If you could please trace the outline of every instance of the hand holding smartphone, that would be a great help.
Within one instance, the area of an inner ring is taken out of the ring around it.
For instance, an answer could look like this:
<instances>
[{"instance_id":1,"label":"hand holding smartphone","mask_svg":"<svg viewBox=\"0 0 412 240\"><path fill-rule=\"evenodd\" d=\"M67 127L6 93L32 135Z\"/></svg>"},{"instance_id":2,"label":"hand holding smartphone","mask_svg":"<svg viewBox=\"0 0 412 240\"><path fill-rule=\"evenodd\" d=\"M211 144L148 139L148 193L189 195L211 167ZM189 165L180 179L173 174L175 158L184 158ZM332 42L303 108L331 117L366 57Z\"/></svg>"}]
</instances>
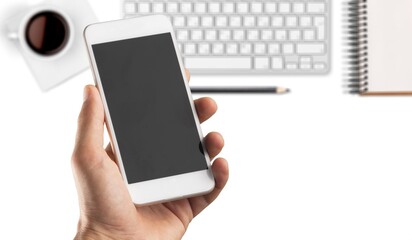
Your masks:
<instances>
[{"instance_id":1,"label":"hand holding smartphone","mask_svg":"<svg viewBox=\"0 0 412 240\"><path fill-rule=\"evenodd\" d=\"M208 193L214 189L215 183L208 154L205 150L200 124L193 102L181 59L177 50L173 29L168 19L163 16L150 16L139 18L122 20L91 25L87 27L84 34L96 83L104 104L107 125L111 138L117 162L132 199L137 204L142 205L167 201L199 195Z\"/></svg>"}]
</instances>

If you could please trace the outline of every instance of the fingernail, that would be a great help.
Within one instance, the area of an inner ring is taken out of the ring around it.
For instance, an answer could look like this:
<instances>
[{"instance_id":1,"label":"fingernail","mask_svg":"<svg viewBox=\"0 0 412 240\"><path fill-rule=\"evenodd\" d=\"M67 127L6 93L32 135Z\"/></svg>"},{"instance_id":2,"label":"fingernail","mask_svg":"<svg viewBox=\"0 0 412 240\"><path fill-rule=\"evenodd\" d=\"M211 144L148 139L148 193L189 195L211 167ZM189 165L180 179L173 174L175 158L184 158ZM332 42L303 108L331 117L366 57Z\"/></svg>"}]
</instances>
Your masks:
<instances>
[{"instance_id":1,"label":"fingernail","mask_svg":"<svg viewBox=\"0 0 412 240\"><path fill-rule=\"evenodd\" d=\"M86 99L88 99L90 94L89 87L86 86L84 89L83 98L84 102L88 100Z\"/></svg>"}]
</instances>

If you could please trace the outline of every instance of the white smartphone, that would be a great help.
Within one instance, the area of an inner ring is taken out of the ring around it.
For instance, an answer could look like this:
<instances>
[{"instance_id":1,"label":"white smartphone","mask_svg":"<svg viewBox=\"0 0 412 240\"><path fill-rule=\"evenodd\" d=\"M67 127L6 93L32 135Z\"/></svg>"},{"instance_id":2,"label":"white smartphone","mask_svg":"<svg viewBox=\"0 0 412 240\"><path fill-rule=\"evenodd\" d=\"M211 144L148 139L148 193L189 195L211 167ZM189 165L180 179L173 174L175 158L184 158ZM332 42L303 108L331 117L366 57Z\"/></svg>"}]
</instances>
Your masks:
<instances>
[{"instance_id":1,"label":"white smartphone","mask_svg":"<svg viewBox=\"0 0 412 240\"><path fill-rule=\"evenodd\" d=\"M210 159L204 146L200 124L185 74L185 70L178 50L172 26L166 16L148 16L95 24L86 27L84 34L96 83L104 104L106 120L117 162L134 204L142 205L163 202L205 194L213 190L215 185Z\"/></svg>"}]
</instances>

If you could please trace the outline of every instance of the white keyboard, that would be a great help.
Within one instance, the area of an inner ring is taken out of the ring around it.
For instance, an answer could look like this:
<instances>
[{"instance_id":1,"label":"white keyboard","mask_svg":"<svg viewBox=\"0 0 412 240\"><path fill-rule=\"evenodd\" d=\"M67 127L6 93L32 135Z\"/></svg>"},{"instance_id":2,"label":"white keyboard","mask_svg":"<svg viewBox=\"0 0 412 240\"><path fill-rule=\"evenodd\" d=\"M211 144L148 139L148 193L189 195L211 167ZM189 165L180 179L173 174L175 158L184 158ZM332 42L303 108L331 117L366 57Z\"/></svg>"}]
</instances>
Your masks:
<instances>
[{"instance_id":1,"label":"white keyboard","mask_svg":"<svg viewBox=\"0 0 412 240\"><path fill-rule=\"evenodd\" d=\"M328 72L330 68L330 55L331 43L330 39L331 7L331 0L261 0L257 1L235 0L167 0L124 0L124 9L125 17L130 17L153 14L164 14L170 17L186 67L193 73L212 74L317 74L323 74Z\"/></svg>"}]
</instances>

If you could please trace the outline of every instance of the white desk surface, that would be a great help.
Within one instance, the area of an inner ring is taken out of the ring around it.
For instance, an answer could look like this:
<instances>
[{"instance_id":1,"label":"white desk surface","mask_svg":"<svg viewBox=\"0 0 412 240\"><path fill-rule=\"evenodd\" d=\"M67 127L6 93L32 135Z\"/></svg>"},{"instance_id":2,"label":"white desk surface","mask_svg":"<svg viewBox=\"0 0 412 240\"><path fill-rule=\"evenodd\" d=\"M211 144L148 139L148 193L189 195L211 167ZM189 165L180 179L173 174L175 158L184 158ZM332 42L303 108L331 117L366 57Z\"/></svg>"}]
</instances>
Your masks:
<instances>
[{"instance_id":1,"label":"white desk surface","mask_svg":"<svg viewBox=\"0 0 412 240\"><path fill-rule=\"evenodd\" d=\"M320 240L411 239L412 213L412 97L378 98L361 98L342 94L341 82L341 4L338 0L334 3L333 46L333 70L328 76L312 77L250 77L261 83L273 83L291 88L294 93L284 96L256 95L220 95L214 97L219 105L219 113L203 126L205 132L215 130L224 133L227 146L221 154L230 161L230 181L219 199L208 209L193 221L184 239L269 239L292 240L313 239ZM1 111L0 126L1 165L0 170L0 239L73 239L78 217L77 197L72 177L70 162L78 114L82 101L82 91L85 84L93 83L91 72L86 72L50 92L42 93L37 86L16 47L4 38L4 20L24 5L26 1L0 1L0 21L1 25L0 48L0 107ZM119 2L92 0L92 4L101 20L109 20L119 17ZM208 79L194 76L193 83L197 84ZM228 77L215 77L213 81L228 81ZM229 77L234 81L246 79L241 77Z\"/></svg>"}]
</instances>

